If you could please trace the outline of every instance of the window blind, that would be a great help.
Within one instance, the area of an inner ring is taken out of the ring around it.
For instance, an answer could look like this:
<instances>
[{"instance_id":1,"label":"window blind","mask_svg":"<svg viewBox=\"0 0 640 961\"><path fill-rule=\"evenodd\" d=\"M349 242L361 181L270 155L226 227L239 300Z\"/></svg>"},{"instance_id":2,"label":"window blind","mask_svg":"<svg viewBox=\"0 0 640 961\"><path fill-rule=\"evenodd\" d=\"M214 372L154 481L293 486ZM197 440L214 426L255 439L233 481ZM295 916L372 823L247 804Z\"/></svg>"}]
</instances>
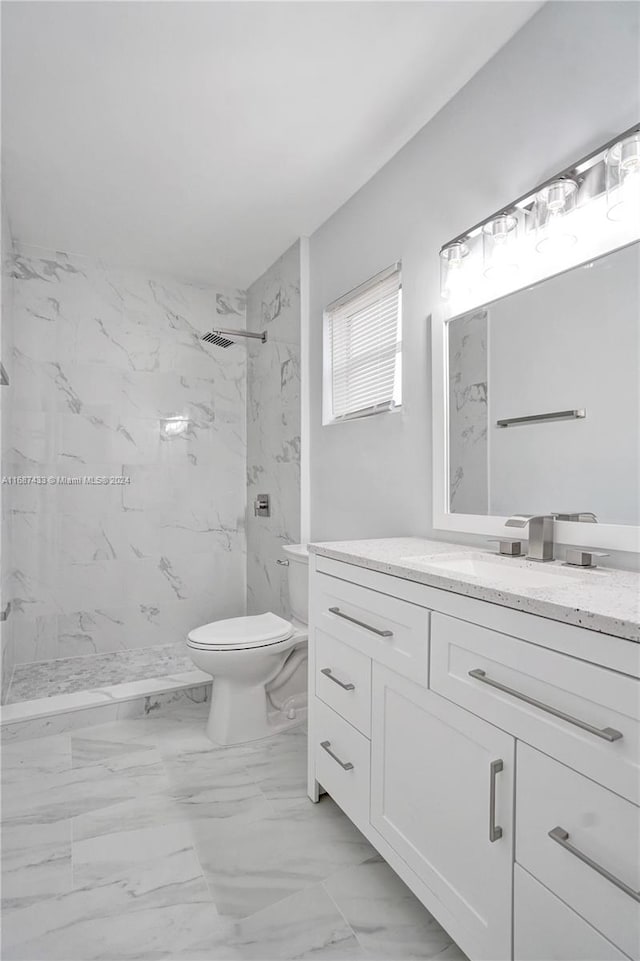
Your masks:
<instances>
[{"instance_id":1,"label":"window blind","mask_svg":"<svg viewBox=\"0 0 640 961\"><path fill-rule=\"evenodd\" d=\"M333 419L341 419L389 409L401 402L401 277L399 267L394 267L340 300L326 311L331 355L331 395Z\"/></svg>"}]
</instances>

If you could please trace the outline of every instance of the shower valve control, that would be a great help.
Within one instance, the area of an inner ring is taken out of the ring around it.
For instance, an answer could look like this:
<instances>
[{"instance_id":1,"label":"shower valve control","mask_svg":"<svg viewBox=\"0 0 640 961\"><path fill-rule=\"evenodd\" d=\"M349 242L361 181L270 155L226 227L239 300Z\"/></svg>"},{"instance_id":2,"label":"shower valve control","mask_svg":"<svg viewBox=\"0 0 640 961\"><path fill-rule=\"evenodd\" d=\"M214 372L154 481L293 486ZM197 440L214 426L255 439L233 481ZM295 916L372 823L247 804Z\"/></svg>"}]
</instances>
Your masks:
<instances>
[{"instance_id":1,"label":"shower valve control","mask_svg":"<svg viewBox=\"0 0 640 961\"><path fill-rule=\"evenodd\" d=\"M254 516L269 517L271 513L270 508L270 494L258 494L254 501Z\"/></svg>"}]
</instances>

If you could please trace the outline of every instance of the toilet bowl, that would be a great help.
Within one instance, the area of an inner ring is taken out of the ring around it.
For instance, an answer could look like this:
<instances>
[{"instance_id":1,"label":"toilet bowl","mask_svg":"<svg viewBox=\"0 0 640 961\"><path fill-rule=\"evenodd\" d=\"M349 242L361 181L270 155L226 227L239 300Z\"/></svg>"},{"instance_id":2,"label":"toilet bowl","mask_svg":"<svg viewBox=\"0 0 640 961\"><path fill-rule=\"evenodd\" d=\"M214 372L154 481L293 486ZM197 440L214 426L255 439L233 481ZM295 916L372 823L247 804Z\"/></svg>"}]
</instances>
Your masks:
<instances>
[{"instance_id":1,"label":"toilet bowl","mask_svg":"<svg viewBox=\"0 0 640 961\"><path fill-rule=\"evenodd\" d=\"M191 659L198 668L214 677L212 703L206 731L209 738L217 744L228 745L263 738L292 724L276 712L269 712L268 686L277 679L288 661L307 647L307 579L308 551L301 545L285 545L282 550L287 554L291 619L287 620L271 612L215 621L192 630L188 635L187 646Z\"/></svg>"}]
</instances>

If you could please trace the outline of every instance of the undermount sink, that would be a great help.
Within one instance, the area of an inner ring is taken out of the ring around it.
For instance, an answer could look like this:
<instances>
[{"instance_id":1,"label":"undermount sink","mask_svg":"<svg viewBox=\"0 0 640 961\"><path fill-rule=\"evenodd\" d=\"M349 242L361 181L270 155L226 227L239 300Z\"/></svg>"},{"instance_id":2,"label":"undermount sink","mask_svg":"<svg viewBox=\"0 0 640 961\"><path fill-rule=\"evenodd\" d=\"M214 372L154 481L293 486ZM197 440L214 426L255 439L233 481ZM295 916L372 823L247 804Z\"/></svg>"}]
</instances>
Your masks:
<instances>
[{"instance_id":1,"label":"undermount sink","mask_svg":"<svg viewBox=\"0 0 640 961\"><path fill-rule=\"evenodd\" d=\"M462 575L492 582L492 586L543 588L561 587L571 582L573 578L571 573L559 570L557 566L540 570L534 563L479 554L462 553L455 555L429 555L404 558L405 562L419 565L442 575Z\"/></svg>"}]
</instances>

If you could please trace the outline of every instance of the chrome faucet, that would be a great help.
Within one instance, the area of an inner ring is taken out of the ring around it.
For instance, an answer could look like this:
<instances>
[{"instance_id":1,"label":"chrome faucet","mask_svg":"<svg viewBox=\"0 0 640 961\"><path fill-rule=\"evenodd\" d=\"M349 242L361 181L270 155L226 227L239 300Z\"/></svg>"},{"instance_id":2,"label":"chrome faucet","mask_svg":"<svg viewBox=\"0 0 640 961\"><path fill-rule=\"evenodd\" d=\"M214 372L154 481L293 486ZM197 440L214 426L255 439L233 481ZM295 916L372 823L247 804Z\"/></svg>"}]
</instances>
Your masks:
<instances>
[{"instance_id":1,"label":"chrome faucet","mask_svg":"<svg viewBox=\"0 0 640 961\"><path fill-rule=\"evenodd\" d=\"M523 528L528 525L529 531L527 559L546 562L554 560L554 515L514 515L506 521L506 526Z\"/></svg>"}]
</instances>

